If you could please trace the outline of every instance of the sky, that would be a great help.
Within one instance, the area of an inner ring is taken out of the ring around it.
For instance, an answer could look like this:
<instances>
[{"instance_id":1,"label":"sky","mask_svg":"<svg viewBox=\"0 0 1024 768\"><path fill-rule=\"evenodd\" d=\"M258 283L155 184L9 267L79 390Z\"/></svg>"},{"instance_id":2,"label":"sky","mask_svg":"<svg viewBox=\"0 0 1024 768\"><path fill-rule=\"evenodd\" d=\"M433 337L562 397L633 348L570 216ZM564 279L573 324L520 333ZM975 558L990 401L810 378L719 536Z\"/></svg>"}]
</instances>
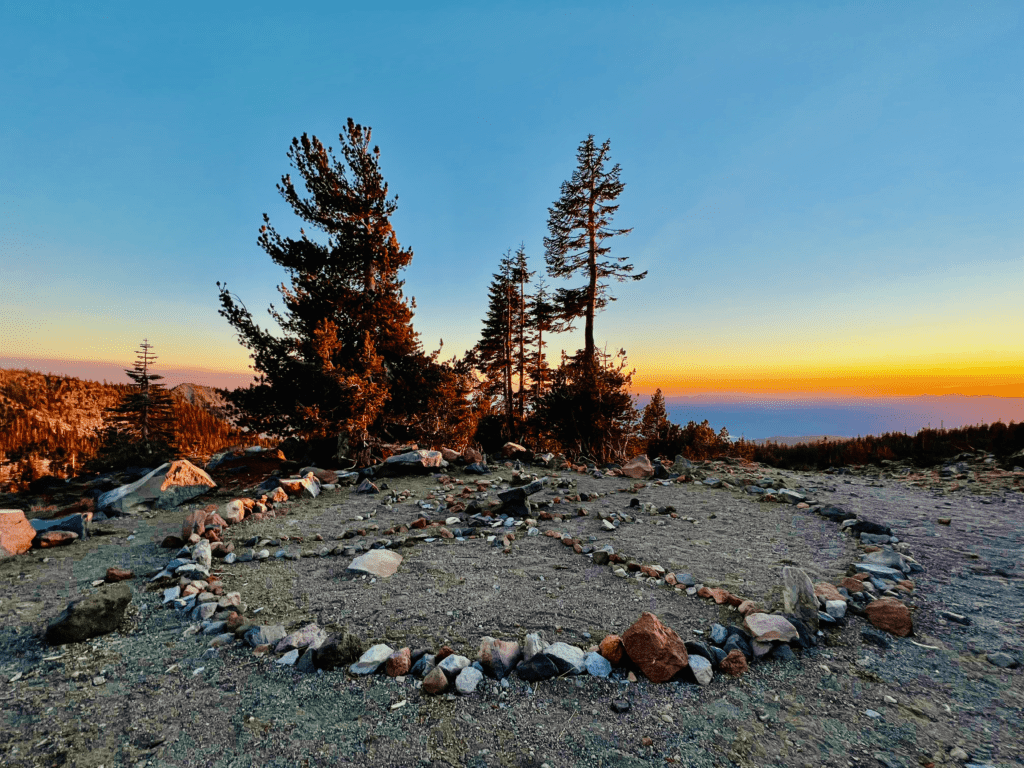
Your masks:
<instances>
[{"instance_id":1,"label":"sky","mask_svg":"<svg viewBox=\"0 0 1024 768\"><path fill-rule=\"evenodd\" d=\"M77 374L128 368L143 337L153 344L167 378L233 387L250 380L248 354L218 311L216 281L223 281L260 320L285 276L255 242L264 211L282 233L297 234L298 222L276 192L292 137L310 132L334 147L347 117L372 127L385 179L400 199L393 221L399 241L416 254L404 275L425 349L461 356L479 337L489 282L504 251L522 244L540 272L548 211L574 168L576 147L589 134L608 141L626 185L614 223L633 232L610 243L648 279L612 287L616 300L595 322L598 345L627 350L637 392L726 398L761 393L830 397L937 395L1024 396L1024 5L1014 2L535 3L412 2L268 4L11 3L0 0L0 364ZM569 351L583 346L579 331L553 340Z\"/></svg>"}]
</instances>

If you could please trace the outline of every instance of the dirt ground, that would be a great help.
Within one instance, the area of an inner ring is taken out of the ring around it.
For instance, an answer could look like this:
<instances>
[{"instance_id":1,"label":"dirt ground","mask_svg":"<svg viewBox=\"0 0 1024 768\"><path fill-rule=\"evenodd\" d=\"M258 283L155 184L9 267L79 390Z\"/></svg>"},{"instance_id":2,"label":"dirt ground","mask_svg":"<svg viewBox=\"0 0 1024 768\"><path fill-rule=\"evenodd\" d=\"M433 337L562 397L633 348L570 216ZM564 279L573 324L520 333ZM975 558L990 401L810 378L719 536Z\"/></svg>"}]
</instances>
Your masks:
<instances>
[{"instance_id":1,"label":"dirt ground","mask_svg":"<svg viewBox=\"0 0 1024 768\"><path fill-rule=\"evenodd\" d=\"M0 761L3 765L136 766L551 766L873 766L958 765L949 750L960 746L976 764L1024 765L1024 677L1021 670L1002 670L985 661L985 652L1024 649L1024 497L1014 474L995 484L939 481L934 474L878 472L833 475L714 465L707 474L775 477L819 503L835 504L891 526L925 569L912 598L916 633L884 650L861 642L862 619L854 618L794 663L757 663L740 679L717 676L711 685L631 683L582 676L527 685L514 677L507 689L485 679L474 695L429 697L414 687L414 679L354 678L341 671L305 675L239 645L203 659L206 642L137 577L127 620L119 632L79 644L50 648L39 639L45 625L112 565L151 574L174 555L157 544L180 529L186 508L97 524L110 535L0 561ZM586 647L608 633L621 633L648 609L688 641L715 622L739 623L735 608L616 576L553 539L519 530L508 554L483 539L421 541L399 550L405 559L394 577L374 582L345 575L350 555L216 565L228 589L241 591L248 613L261 623L296 628L312 621L333 632L346 627L367 641L434 650L446 644L473 659L483 635L522 640L527 631ZM817 580L841 578L858 555L858 543L825 519L782 503L766 503L741 492L683 483L630 489L631 481L566 473L554 474L532 501L563 499L570 493L602 494L595 500L554 504L545 510L568 517L538 525L676 572L771 606L780 601L781 567L796 564ZM281 539L285 551L307 552L334 546L370 545L390 528L432 513L417 505L440 486L431 477L388 479L391 489L413 491L410 499L387 507L385 497L326 490L318 499L289 502L289 515L229 528L238 552L249 537ZM601 529L600 511L635 515L612 533ZM678 519L628 507L631 500L676 508ZM940 609L970 616L970 627L944 621ZM609 704L625 698L633 707L620 715ZM571 490L554 487L562 477L576 484Z\"/></svg>"}]
</instances>

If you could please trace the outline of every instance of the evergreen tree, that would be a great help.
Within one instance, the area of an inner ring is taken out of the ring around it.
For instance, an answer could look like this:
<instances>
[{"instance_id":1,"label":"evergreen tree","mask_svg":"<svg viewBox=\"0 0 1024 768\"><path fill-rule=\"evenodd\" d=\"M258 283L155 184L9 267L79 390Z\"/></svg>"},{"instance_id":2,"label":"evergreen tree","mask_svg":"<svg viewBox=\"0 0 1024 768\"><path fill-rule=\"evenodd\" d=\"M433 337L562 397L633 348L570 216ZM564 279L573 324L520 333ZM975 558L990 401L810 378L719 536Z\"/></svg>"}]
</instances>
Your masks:
<instances>
[{"instance_id":1,"label":"evergreen tree","mask_svg":"<svg viewBox=\"0 0 1024 768\"><path fill-rule=\"evenodd\" d=\"M626 185L620 179L621 167L617 164L608 170L610 140L597 147L592 133L577 148L577 166L570 180L561 184L561 196L549 210L548 228L549 236L544 238L545 258L549 275L554 278L569 278L581 272L587 279L587 284L576 288L559 288L554 298L564 318L585 317L585 359L593 361L596 350L594 338L594 314L615 299L609 294L607 277L619 281L643 279L647 273L631 274L634 268L624 257L612 257L606 241L612 237L628 234L632 229L615 229L610 226L618 205L614 203Z\"/></svg>"},{"instance_id":2,"label":"evergreen tree","mask_svg":"<svg viewBox=\"0 0 1024 768\"><path fill-rule=\"evenodd\" d=\"M529 270L524 245L521 244L514 255L511 274L514 293L514 306L512 316L512 331L516 370L518 382L517 403L517 417L520 423L525 422L527 397L529 389L527 384L528 372L528 358L527 347L532 345L534 333L531 322L534 298L527 292L527 288L535 272Z\"/></svg>"},{"instance_id":3,"label":"evergreen tree","mask_svg":"<svg viewBox=\"0 0 1024 768\"><path fill-rule=\"evenodd\" d=\"M547 392L548 384L549 368L544 350L544 333L567 330L559 325L557 317L557 307L552 303L547 284L541 278L538 282L530 309L529 323L534 334L535 349L530 356L531 377L533 381L534 391L533 398L535 404Z\"/></svg>"},{"instance_id":4,"label":"evergreen tree","mask_svg":"<svg viewBox=\"0 0 1024 768\"><path fill-rule=\"evenodd\" d=\"M640 426L640 435L642 440L650 440L659 436L669 423L663 393L659 387L643 411Z\"/></svg>"},{"instance_id":5,"label":"evergreen tree","mask_svg":"<svg viewBox=\"0 0 1024 768\"><path fill-rule=\"evenodd\" d=\"M101 435L101 443L94 464L111 466L144 463L160 462L174 455L176 438L175 412L172 397L160 382L164 377L149 370L158 357L151 352L152 346L145 338L137 353L133 369L124 371L133 382L116 405L108 409Z\"/></svg>"},{"instance_id":6,"label":"evergreen tree","mask_svg":"<svg viewBox=\"0 0 1024 768\"><path fill-rule=\"evenodd\" d=\"M257 375L255 386L231 392L231 401L242 410L242 424L257 432L366 441L371 432L385 436L390 430L408 427L423 393L413 393L409 372L437 364L423 353L412 325L412 309L403 294L399 272L411 262L413 252L400 246L391 223L398 197L390 197L380 169L378 146L371 147L371 130L349 119L340 137L340 160L314 136L293 140L287 156L305 186L305 196L287 174L277 188L299 219L321 232L322 239L314 239L302 228L298 239L281 236L265 214L258 242L265 252L289 273L291 286L280 285L285 310L270 307L269 313L284 333L280 337L258 326L245 306L220 284L221 313L236 330L240 341L251 353Z\"/></svg>"},{"instance_id":7,"label":"evergreen tree","mask_svg":"<svg viewBox=\"0 0 1024 768\"><path fill-rule=\"evenodd\" d=\"M514 415L514 406L512 382L515 359L513 344L514 338L514 318L517 308L515 277L515 259L508 250L501 258L498 271L493 276L488 291L488 308L480 338L472 351L472 360L485 379L484 390L492 402L497 401L504 416L506 438L512 434Z\"/></svg>"}]
</instances>

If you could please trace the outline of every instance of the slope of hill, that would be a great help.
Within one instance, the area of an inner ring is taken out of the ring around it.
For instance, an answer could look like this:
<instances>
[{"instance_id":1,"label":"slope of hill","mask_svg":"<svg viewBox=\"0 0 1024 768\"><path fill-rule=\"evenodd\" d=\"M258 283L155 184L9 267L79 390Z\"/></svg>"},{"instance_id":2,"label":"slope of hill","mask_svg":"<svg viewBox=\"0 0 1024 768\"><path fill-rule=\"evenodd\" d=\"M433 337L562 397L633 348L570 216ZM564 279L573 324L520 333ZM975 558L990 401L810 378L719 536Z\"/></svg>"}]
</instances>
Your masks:
<instances>
[{"instance_id":1,"label":"slope of hill","mask_svg":"<svg viewBox=\"0 0 1024 768\"><path fill-rule=\"evenodd\" d=\"M71 474L96 452L98 445L96 431L102 427L105 409L115 405L128 388L128 384L107 384L67 376L51 375L25 370L0 369L0 486L7 485L15 474ZM214 388L193 384L182 384L170 390L173 397L180 450L188 455L201 456L241 440L243 436L226 418L227 404L221 393Z\"/></svg>"}]
</instances>

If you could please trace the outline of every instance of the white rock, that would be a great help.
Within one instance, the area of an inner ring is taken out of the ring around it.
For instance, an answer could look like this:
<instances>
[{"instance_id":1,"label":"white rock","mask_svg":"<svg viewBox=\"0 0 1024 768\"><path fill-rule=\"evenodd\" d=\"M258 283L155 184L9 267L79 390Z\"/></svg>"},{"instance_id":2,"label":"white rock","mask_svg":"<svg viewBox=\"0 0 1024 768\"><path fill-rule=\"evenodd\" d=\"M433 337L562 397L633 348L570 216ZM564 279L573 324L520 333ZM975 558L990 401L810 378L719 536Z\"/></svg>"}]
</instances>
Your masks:
<instances>
[{"instance_id":1,"label":"white rock","mask_svg":"<svg viewBox=\"0 0 1024 768\"><path fill-rule=\"evenodd\" d=\"M461 694L466 695L474 692L478 684L482 679L483 675L479 670L471 666L464 668L459 672L455 682L456 690Z\"/></svg>"},{"instance_id":2,"label":"white rock","mask_svg":"<svg viewBox=\"0 0 1024 768\"><path fill-rule=\"evenodd\" d=\"M713 678L713 669L710 661L703 657L694 654L689 656L689 666L698 684L702 686L709 685Z\"/></svg>"},{"instance_id":3,"label":"white rock","mask_svg":"<svg viewBox=\"0 0 1024 768\"><path fill-rule=\"evenodd\" d=\"M176 586L174 587L166 588L163 592L163 604L166 604L179 598L181 594L181 586Z\"/></svg>"},{"instance_id":4,"label":"white rock","mask_svg":"<svg viewBox=\"0 0 1024 768\"><path fill-rule=\"evenodd\" d=\"M385 644L377 644L372 646L365 652L361 656L358 661L350 666L350 673L357 675L367 675L376 672L380 667L394 651L391 647Z\"/></svg>"},{"instance_id":5,"label":"white rock","mask_svg":"<svg viewBox=\"0 0 1024 768\"><path fill-rule=\"evenodd\" d=\"M284 666L294 666L298 660L299 654L299 649L293 649L275 661L276 664Z\"/></svg>"},{"instance_id":6,"label":"white rock","mask_svg":"<svg viewBox=\"0 0 1024 768\"><path fill-rule=\"evenodd\" d=\"M198 564L208 569L212 566L212 554L210 542L205 539L201 539L195 546L192 553L193 560Z\"/></svg>"},{"instance_id":7,"label":"white rock","mask_svg":"<svg viewBox=\"0 0 1024 768\"><path fill-rule=\"evenodd\" d=\"M553 661L561 674L578 675L585 671L585 655L581 648L562 642L557 642L544 649L543 653Z\"/></svg>"},{"instance_id":8,"label":"white rock","mask_svg":"<svg viewBox=\"0 0 1024 768\"><path fill-rule=\"evenodd\" d=\"M458 673L470 666L471 662L467 657L455 654L451 654L442 660L438 665L450 680Z\"/></svg>"},{"instance_id":9,"label":"white rock","mask_svg":"<svg viewBox=\"0 0 1024 768\"><path fill-rule=\"evenodd\" d=\"M826 613L836 619L840 619L845 617L847 609L847 603L842 600L828 600L826 603Z\"/></svg>"}]
</instances>

